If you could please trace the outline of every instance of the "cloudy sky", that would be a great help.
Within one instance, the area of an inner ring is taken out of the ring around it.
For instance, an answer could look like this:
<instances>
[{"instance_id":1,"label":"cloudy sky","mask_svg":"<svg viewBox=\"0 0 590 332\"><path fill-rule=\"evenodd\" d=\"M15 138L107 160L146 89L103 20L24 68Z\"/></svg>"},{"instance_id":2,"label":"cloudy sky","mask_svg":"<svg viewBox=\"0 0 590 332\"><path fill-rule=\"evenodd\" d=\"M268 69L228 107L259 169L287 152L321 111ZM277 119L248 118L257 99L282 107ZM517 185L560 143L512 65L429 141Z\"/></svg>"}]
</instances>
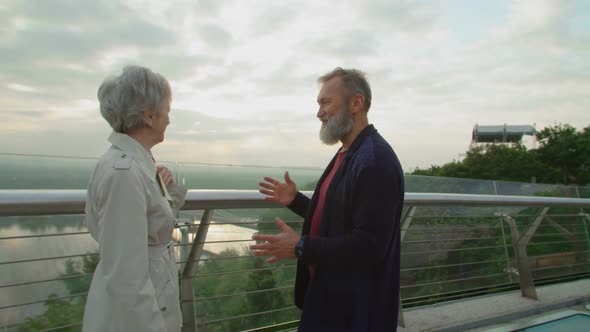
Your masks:
<instances>
[{"instance_id":1,"label":"cloudy sky","mask_svg":"<svg viewBox=\"0 0 590 332\"><path fill-rule=\"evenodd\" d=\"M396 151L406 171L452 162L468 149L473 125L535 124L538 129L558 123L568 123L579 129L590 125L590 1L529 0L525 1L491 0L361 0L357 1L305 0L174 0L1 0L0 13L0 153L19 153L98 157L107 147L108 124L99 116L96 89L106 76L118 73L125 64L141 64L149 67L169 78L173 91L172 123L165 142L156 147L154 153L161 160L255 165L324 167L337 147L322 145L317 137L320 123L316 118L317 77L337 66L358 68L367 72L373 91L373 104L368 117Z\"/></svg>"}]
</instances>

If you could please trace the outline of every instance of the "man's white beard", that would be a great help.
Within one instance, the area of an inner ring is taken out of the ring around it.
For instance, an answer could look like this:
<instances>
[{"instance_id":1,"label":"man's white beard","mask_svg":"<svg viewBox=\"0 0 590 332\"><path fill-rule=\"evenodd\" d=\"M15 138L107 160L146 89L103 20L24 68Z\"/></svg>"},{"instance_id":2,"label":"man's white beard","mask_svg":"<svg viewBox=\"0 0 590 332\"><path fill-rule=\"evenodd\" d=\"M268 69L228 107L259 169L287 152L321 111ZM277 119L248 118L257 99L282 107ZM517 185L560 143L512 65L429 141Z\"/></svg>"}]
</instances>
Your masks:
<instances>
[{"instance_id":1,"label":"man's white beard","mask_svg":"<svg viewBox=\"0 0 590 332\"><path fill-rule=\"evenodd\" d=\"M326 125L321 127L320 132L320 138L322 142L328 145L333 145L337 143L342 137L348 134L352 131L354 121L352 115L349 111L348 105L344 105L342 109L331 118L328 121Z\"/></svg>"}]
</instances>

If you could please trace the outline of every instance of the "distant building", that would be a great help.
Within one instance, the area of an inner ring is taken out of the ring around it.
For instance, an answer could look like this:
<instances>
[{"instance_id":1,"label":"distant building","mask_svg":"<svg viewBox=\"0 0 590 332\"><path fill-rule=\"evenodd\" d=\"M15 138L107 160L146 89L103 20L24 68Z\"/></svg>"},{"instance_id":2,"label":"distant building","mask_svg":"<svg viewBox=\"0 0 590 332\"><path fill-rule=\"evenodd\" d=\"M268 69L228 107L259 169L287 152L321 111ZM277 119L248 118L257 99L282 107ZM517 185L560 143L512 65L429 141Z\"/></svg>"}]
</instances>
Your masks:
<instances>
[{"instance_id":1,"label":"distant building","mask_svg":"<svg viewBox=\"0 0 590 332\"><path fill-rule=\"evenodd\" d=\"M498 144L503 144L512 146L520 144L523 144L523 136L527 135L532 137L531 145L530 148L535 148L536 138L535 136L536 130L534 125L481 125L475 124L472 133L472 138L470 146L470 149L481 145Z\"/></svg>"}]
</instances>

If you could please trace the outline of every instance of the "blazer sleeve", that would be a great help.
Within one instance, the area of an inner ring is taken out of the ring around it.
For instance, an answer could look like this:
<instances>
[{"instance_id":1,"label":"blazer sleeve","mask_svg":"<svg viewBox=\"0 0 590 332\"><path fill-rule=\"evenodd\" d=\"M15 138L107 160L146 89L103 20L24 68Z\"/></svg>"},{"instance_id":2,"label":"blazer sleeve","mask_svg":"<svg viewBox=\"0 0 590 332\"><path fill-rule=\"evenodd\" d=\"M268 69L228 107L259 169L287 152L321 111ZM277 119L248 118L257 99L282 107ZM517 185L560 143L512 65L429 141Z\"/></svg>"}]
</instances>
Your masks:
<instances>
[{"instance_id":1,"label":"blazer sleeve","mask_svg":"<svg viewBox=\"0 0 590 332\"><path fill-rule=\"evenodd\" d=\"M396 169L389 166L374 166L366 168L359 174L352 189L352 233L336 237L304 237L304 253L302 260L306 263L310 263L338 265L350 265L353 261L355 266L376 264L382 261L398 237L400 225L398 217L403 206L403 183Z\"/></svg>"},{"instance_id":2,"label":"blazer sleeve","mask_svg":"<svg viewBox=\"0 0 590 332\"><path fill-rule=\"evenodd\" d=\"M149 197L140 175L132 169L125 170L113 170L105 182L102 192L103 202L100 207L102 214L101 218L100 257L106 288L106 294L112 303L113 320L121 331L166 331L165 320L157 303L156 292L149 273L147 214L147 204Z\"/></svg>"},{"instance_id":3,"label":"blazer sleeve","mask_svg":"<svg viewBox=\"0 0 590 332\"><path fill-rule=\"evenodd\" d=\"M310 200L309 198L300 192L297 192L296 196L292 202L286 207L288 208L295 213L300 216L304 218L305 218L309 208Z\"/></svg>"}]
</instances>

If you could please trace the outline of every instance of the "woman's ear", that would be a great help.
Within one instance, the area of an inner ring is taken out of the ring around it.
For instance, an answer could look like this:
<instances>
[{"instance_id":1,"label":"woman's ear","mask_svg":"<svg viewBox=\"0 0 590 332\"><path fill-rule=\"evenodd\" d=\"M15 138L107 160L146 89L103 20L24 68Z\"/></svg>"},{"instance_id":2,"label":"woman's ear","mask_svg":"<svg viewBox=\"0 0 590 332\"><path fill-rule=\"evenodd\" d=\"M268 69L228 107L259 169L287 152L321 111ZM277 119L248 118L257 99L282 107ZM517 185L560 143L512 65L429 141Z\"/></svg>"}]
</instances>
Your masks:
<instances>
[{"instance_id":1,"label":"woman's ear","mask_svg":"<svg viewBox=\"0 0 590 332\"><path fill-rule=\"evenodd\" d=\"M153 125L153 113L145 111L144 114L144 121L147 126L152 127Z\"/></svg>"}]
</instances>

